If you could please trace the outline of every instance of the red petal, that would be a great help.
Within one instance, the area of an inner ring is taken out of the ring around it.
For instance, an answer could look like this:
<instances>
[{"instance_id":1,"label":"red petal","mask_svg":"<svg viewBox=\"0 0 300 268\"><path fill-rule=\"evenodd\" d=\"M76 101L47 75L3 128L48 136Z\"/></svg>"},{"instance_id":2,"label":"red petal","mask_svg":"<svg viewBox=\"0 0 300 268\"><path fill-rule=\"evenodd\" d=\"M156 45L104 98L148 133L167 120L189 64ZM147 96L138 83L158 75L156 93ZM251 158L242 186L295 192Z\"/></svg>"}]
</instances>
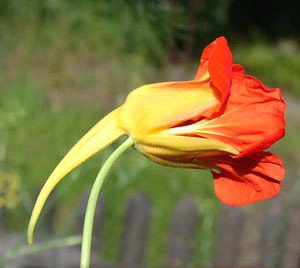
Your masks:
<instances>
[{"instance_id":1,"label":"red petal","mask_svg":"<svg viewBox=\"0 0 300 268\"><path fill-rule=\"evenodd\" d=\"M200 63L201 62L196 75L195 80L199 80L208 70L211 78L211 85L218 89L221 94L222 98L222 103L226 102L229 96L232 77L232 56L231 51L227 44L227 40L223 37L219 37L213 42L205 48L202 54Z\"/></svg>"},{"instance_id":2,"label":"red petal","mask_svg":"<svg viewBox=\"0 0 300 268\"><path fill-rule=\"evenodd\" d=\"M279 139L284 136L285 130L285 121L284 114L286 106L279 89L267 89L260 81L253 77L242 75L243 69L238 65L234 65L233 82L232 80L231 94L225 107L220 116L211 119L207 122L200 124L200 133L203 137L218 139L231 145L237 150L241 152L238 157L242 157L248 154L261 151L268 148Z\"/></svg>"},{"instance_id":3,"label":"red petal","mask_svg":"<svg viewBox=\"0 0 300 268\"><path fill-rule=\"evenodd\" d=\"M242 65L238 64L233 64L233 68L232 72L233 70L233 74L236 78L238 75L242 75L244 72L244 67Z\"/></svg>"},{"instance_id":4,"label":"red petal","mask_svg":"<svg viewBox=\"0 0 300 268\"><path fill-rule=\"evenodd\" d=\"M280 183L284 177L285 171L282 165L281 159L277 156L268 152L260 152L238 159L234 159L229 156L225 156L218 159L214 159L216 166L221 170L220 174L213 172L215 188L215 192L217 196L223 203L234 206L245 205L271 198L279 192L281 187Z\"/></svg>"}]
</instances>

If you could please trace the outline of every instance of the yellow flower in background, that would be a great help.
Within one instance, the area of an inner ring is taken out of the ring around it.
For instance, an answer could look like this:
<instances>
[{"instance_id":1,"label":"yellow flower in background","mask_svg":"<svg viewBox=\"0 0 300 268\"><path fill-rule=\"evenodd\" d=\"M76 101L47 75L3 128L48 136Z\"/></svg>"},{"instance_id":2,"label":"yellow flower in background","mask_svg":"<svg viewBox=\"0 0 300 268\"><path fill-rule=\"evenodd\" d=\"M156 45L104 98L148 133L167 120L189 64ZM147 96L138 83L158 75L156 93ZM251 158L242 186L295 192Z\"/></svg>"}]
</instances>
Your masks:
<instances>
[{"instance_id":1,"label":"yellow flower in background","mask_svg":"<svg viewBox=\"0 0 300 268\"><path fill-rule=\"evenodd\" d=\"M17 173L12 171L10 172L4 171L0 171L0 208L5 208L9 210L11 210L17 207L20 202L20 177Z\"/></svg>"}]
</instances>

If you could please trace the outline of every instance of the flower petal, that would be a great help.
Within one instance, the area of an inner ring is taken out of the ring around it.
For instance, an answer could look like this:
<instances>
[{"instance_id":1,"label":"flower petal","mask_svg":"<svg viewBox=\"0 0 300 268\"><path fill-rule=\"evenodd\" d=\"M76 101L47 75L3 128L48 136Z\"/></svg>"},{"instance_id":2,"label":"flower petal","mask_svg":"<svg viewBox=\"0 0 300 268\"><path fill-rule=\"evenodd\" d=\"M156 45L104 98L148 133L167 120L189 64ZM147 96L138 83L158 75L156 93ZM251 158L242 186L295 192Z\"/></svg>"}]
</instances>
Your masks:
<instances>
[{"instance_id":1,"label":"flower petal","mask_svg":"<svg viewBox=\"0 0 300 268\"><path fill-rule=\"evenodd\" d=\"M209 157L213 156L220 155L220 151L216 150L203 150L190 152L182 151L160 147L155 147L146 145L136 144L135 147L151 160L161 165L172 167L184 168L203 169L207 169L218 172L218 170L214 164L208 165L205 161L205 157Z\"/></svg>"},{"instance_id":2,"label":"flower petal","mask_svg":"<svg viewBox=\"0 0 300 268\"><path fill-rule=\"evenodd\" d=\"M260 152L242 158L236 159L226 156L213 160L221 173L217 173L213 172L215 189L215 192L218 198L225 204L236 206L245 205L271 198L279 192L281 187L280 183L284 177L285 173L284 169L282 165L281 159L277 156L268 152Z\"/></svg>"},{"instance_id":3,"label":"flower petal","mask_svg":"<svg viewBox=\"0 0 300 268\"><path fill-rule=\"evenodd\" d=\"M117 126L116 121L120 109L116 109L101 120L87 133L79 140L62 160L52 173L47 180L40 193L35 204L31 217L29 224L28 231L28 240L31 245L34 228L39 216L42 209L48 197L54 188L62 179L66 175L72 170L100 150L107 146L121 136L125 134L124 131Z\"/></svg>"},{"instance_id":4,"label":"flower petal","mask_svg":"<svg viewBox=\"0 0 300 268\"><path fill-rule=\"evenodd\" d=\"M135 136L134 138L137 144L145 145L152 148L152 150L157 151L161 148L169 149L169 151L175 151L174 155L179 152L181 152L180 157L184 153L191 155L201 155L201 152L206 151L215 151L217 155L219 151L220 152L225 152L236 155L239 153L233 149L233 148L225 143L221 142L217 140L209 139L205 139L197 137L180 136L158 133L158 134Z\"/></svg>"},{"instance_id":5,"label":"flower petal","mask_svg":"<svg viewBox=\"0 0 300 268\"><path fill-rule=\"evenodd\" d=\"M222 98L222 103L226 102L230 94L230 89L232 78L232 54L230 49L228 46L227 41L225 37L219 37L213 42L205 48L202 54L200 63L201 62L196 75L195 80L200 80L207 75L208 71L211 78L211 84L221 92Z\"/></svg>"},{"instance_id":6,"label":"flower petal","mask_svg":"<svg viewBox=\"0 0 300 268\"><path fill-rule=\"evenodd\" d=\"M231 94L227 104L222 112L222 114L214 118L203 120L198 123L197 134L203 137L217 139L229 144L241 153L238 157L242 157L250 153L262 151L268 148L279 139L284 136L285 130L285 121L284 114L286 106L279 89L268 89L258 80L252 77L242 75L242 69L236 65L231 91Z\"/></svg>"},{"instance_id":7,"label":"flower petal","mask_svg":"<svg viewBox=\"0 0 300 268\"><path fill-rule=\"evenodd\" d=\"M146 154L145 156L151 160L152 161L160 165L166 166L168 167L183 168L187 168L198 169L200 168L198 163L194 163L190 161L186 162L185 162L181 160L176 161L170 160L155 156L155 155ZM204 166L203 168L205 168Z\"/></svg>"},{"instance_id":8,"label":"flower petal","mask_svg":"<svg viewBox=\"0 0 300 268\"><path fill-rule=\"evenodd\" d=\"M139 88L131 92L128 96L125 103L122 108L120 115L120 119L119 123L134 139L134 135L147 134L176 125L188 120L197 120L205 112L209 109L218 106L220 102L217 91L208 87L205 88L201 82L195 81L189 81L185 82L175 82L151 84Z\"/></svg>"}]
</instances>

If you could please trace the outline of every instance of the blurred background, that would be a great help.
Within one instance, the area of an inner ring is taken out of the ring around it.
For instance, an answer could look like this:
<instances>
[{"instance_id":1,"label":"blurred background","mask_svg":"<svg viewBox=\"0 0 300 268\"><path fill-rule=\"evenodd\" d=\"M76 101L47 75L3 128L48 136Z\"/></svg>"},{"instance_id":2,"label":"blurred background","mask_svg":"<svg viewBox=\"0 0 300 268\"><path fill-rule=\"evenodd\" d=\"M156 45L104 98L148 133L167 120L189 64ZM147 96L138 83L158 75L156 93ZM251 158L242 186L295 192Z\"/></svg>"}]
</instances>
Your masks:
<instances>
[{"instance_id":1,"label":"blurred background","mask_svg":"<svg viewBox=\"0 0 300 268\"><path fill-rule=\"evenodd\" d=\"M0 247L0 258L11 248L15 249L26 244L25 233L32 208L38 193L49 174L73 144L104 115L122 103L131 90L147 83L166 81L192 80L197 70L202 49L217 37L223 35L227 38L233 53L234 62L244 65L247 73L257 77L269 87L280 87L288 104L286 136L271 149L283 158L287 173L281 193L271 200L239 208L224 207L215 197L212 178L209 171L174 169L156 165L134 150L130 150L118 161L109 175L102 190L98 225L95 230L95 256L108 264L118 263L129 245L123 241L131 237L123 232L130 224L130 214L135 208L131 200L142 200L141 211L149 211L149 216L142 216L147 226L141 233L144 247L142 261L148 267L158 267L167 263L176 264L171 251L174 236L180 232L172 225L182 217L176 218L176 208L183 206L183 211L191 210L191 217L181 224L194 232L183 234L189 246L177 246L177 250L185 249L184 258L176 260L178 264L206 267L229 264L242 265L249 267L297 267L300 250L300 235L298 229L300 222L300 143L299 139L300 123L300 34L299 3L295 1L262 1L256 6L253 1L223 0L174 0L164 1L154 0L74 1L66 0L0 1ZM98 171L105 159L120 142L117 142L76 169L56 188L45 208L37 227L37 242L80 234L87 195ZM52 267L65 267L57 264Z\"/></svg>"}]
</instances>

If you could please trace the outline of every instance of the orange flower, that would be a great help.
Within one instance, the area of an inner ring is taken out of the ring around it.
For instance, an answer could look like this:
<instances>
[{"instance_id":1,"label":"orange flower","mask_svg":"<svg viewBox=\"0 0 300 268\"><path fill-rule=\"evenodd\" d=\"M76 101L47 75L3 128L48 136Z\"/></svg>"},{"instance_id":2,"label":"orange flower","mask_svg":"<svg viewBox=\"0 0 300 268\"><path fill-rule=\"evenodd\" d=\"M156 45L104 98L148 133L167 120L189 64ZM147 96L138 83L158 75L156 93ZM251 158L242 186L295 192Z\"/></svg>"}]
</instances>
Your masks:
<instances>
[{"instance_id":1,"label":"orange flower","mask_svg":"<svg viewBox=\"0 0 300 268\"><path fill-rule=\"evenodd\" d=\"M270 198L279 192L285 172L279 157L264 151L284 135L285 129L284 113L286 106L279 89L267 89L258 79L243 74L243 66L232 64L232 56L225 37L220 37L203 50L200 65L194 81L157 83L143 86L131 92L122 106L112 112L97 123L69 152L49 177L38 198L32 215L31 224L34 225L47 198L54 187L65 175L85 160L123 135L129 135L135 142L135 147L150 159L162 165L187 168L203 168L211 170L214 178L216 196L223 202L230 205L244 205Z\"/></svg>"},{"instance_id":2,"label":"orange flower","mask_svg":"<svg viewBox=\"0 0 300 268\"><path fill-rule=\"evenodd\" d=\"M232 64L232 56L225 37L220 37L206 48L202 55L200 65L194 81L170 83L163 83L145 86L132 92L128 97L118 116L117 122L137 143L136 147L148 157L159 164L177 167L200 168L206 168L211 169L214 177L215 189L216 194L221 201L230 205L244 205L269 198L278 193L281 187L280 183L285 173L280 158L270 153L264 151L285 134L285 124L284 113L286 106L279 89L268 89L259 81L253 77L244 75L242 66Z\"/></svg>"}]
</instances>

